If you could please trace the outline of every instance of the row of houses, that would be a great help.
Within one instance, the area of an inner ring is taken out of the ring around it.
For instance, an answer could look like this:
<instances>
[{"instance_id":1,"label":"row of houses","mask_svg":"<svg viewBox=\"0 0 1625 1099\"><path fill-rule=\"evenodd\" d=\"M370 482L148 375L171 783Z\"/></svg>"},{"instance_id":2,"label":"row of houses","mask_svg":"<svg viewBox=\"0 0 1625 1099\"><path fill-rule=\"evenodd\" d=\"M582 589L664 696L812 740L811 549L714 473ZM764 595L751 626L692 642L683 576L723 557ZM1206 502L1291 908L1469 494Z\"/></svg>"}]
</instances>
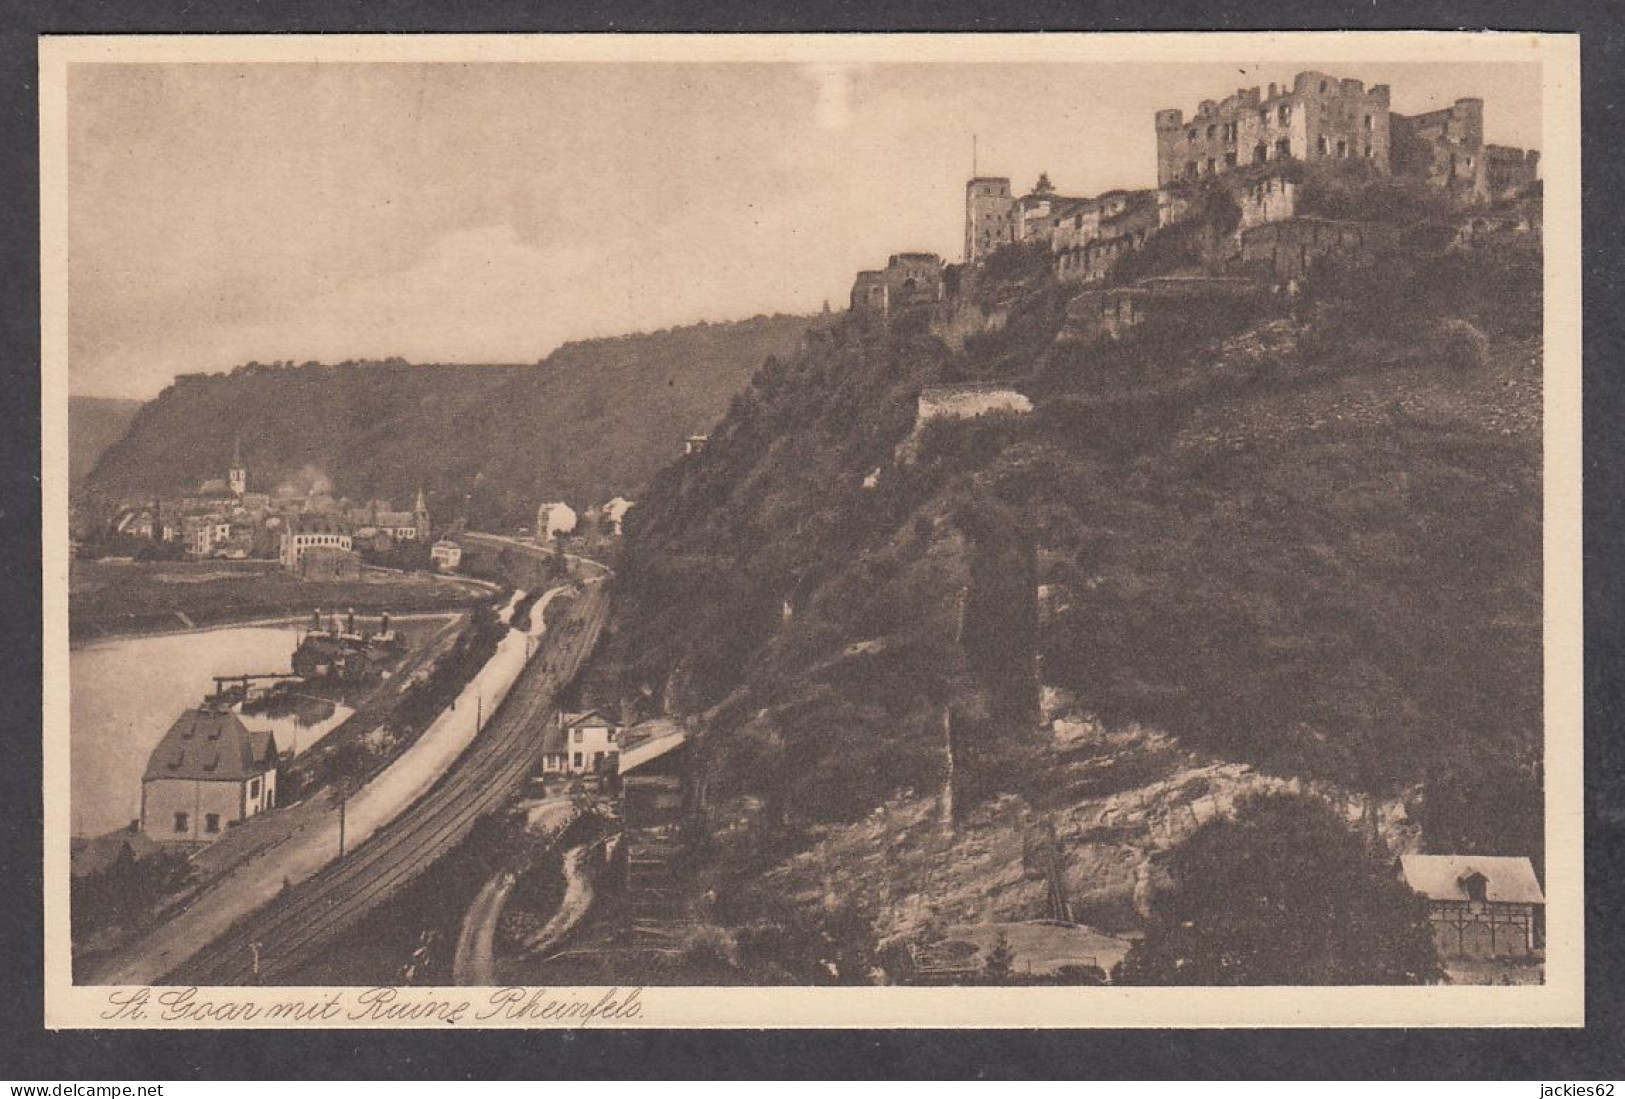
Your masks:
<instances>
[{"instance_id":1,"label":"row of houses","mask_svg":"<svg viewBox=\"0 0 1625 1099\"><path fill-rule=\"evenodd\" d=\"M239 440L234 446L227 477L202 480L195 491L175 497L139 498L121 500L110 526L118 534L175 546L191 557L238 559L273 556L291 571L306 573L319 558L331 569L359 566L349 558L363 547L385 552L402 543L426 543L432 535L432 518L421 486L411 510L397 510L389 500L375 499L355 503L333 496L323 479L315 478L308 486L286 481L273 493L254 491Z\"/></svg>"},{"instance_id":2,"label":"row of houses","mask_svg":"<svg viewBox=\"0 0 1625 1099\"><path fill-rule=\"evenodd\" d=\"M580 513L565 501L549 501L538 506L534 536L544 541L563 535L582 533L601 533L614 538L623 537L626 517L634 505L634 501L618 495L602 504L590 506ZM684 454L693 454L702 451L706 436L693 436L688 439Z\"/></svg>"}]
</instances>

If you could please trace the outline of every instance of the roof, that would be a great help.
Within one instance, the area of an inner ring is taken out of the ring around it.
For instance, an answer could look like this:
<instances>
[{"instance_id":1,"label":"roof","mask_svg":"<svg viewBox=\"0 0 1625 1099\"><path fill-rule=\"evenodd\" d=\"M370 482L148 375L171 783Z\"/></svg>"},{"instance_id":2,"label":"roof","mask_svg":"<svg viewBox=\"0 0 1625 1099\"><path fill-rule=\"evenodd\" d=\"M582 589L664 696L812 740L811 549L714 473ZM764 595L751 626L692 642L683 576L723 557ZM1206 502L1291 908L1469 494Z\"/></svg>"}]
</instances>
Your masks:
<instances>
[{"instance_id":1,"label":"roof","mask_svg":"<svg viewBox=\"0 0 1625 1099\"><path fill-rule=\"evenodd\" d=\"M1486 899L1491 902L1525 904L1544 904L1544 897L1530 861L1527 857L1467 855L1404 855L1401 859L1403 877L1412 889L1431 900L1444 901L1465 901L1469 899L1463 884L1474 872L1487 878Z\"/></svg>"},{"instance_id":2,"label":"roof","mask_svg":"<svg viewBox=\"0 0 1625 1099\"><path fill-rule=\"evenodd\" d=\"M587 711L571 713L567 712L561 715L560 727L567 729L589 725L603 725L619 728L620 724L595 709L591 709Z\"/></svg>"},{"instance_id":3,"label":"roof","mask_svg":"<svg viewBox=\"0 0 1625 1099\"><path fill-rule=\"evenodd\" d=\"M680 730L653 737L622 751L619 758L619 771L623 776L639 767L663 756L686 743L687 734Z\"/></svg>"},{"instance_id":4,"label":"roof","mask_svg":"<svg viewBox=\"0 0 1625 1099\"><path fill-rule=\"evenodd\" d=\"M967 392L1018 392L1015 381L972 381L949 383L934 383L921 386L921 396L934 395L944 395Z\"/></svg>"},{"instance_id":5,"label":"roof","mask_svg":"<svg viewBox=\"0 0 1625 1099\"><path fill-rule=\"evenodd\" d=\"M288 529L290 533L350 534L348 525L334 516L305 514L294 516L289 520Z\"/></svg>"},{"instance_id":6,"label":"roof","mask_svg":"<svg viewBox=\"0 0 1625 1099\"><path fill-rule=\"evenodd\" d=\"M143 777L143 782L161 779L179 779L205 781L242 781L260 775L276 767L277 751L273 733L263 730L249 730L234 712L226 709L205 706L185 711L175 722L153 750Z\"/></svg>"}]
</instances>

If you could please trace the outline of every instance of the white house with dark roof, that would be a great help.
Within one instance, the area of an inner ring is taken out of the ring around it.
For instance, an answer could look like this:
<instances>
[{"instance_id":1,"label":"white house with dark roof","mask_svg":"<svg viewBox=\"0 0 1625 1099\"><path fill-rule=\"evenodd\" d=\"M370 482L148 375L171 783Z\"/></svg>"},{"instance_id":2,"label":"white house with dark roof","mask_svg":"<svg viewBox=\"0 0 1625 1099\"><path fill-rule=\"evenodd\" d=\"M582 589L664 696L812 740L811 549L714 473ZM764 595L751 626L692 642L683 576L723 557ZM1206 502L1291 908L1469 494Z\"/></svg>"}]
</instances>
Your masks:
<instances>
[{"instance_id":1,"label":"white house with dark roof","mask_svg":"<svg viewBox=\"0 0 1625 1099\"><path fill-rule=\"evenodd\" d=\"M1530 860L1525 857L1467 855L1405 855L1400 858L1402 876L1408 885L1427 900L1440 957L1527 957L1539 949L1539 923L1546 901Z\"/></svg>"},{"instance_id":2,"label":"white house with dark roof","mask_svg":"<svg viewBox=\"0 0 1625 1099\"><path fill-rule=\"evenodd\" d=\"M623 726L595 709L579 713L560 712L544 733L543 774L570 775L613 773L618 767Z\"/></svg>"},{"instance_id":3,"label":"white house with dark roof","mask_svg":"<svg viewBox=\"0 0 1625 1099\"><path fill-rule=\"evenodd\" d=\"M183 712L152 751L142 780L141 831L158 843L208 843L218 838L226 829L275 806L278 751L272 732L249 730L230 709L207 705Z\"/></svg>"}]
</instances>

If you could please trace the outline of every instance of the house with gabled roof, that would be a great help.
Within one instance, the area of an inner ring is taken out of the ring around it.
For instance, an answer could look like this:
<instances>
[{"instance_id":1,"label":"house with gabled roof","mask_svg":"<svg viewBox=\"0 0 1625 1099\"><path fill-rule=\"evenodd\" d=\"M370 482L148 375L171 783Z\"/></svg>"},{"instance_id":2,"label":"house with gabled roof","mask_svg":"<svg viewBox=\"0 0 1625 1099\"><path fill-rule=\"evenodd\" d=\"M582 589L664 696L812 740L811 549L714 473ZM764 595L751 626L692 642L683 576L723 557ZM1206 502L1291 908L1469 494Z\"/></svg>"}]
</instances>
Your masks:
<instances>
[{"instance_id":1,"label":"house with gabled roof","mask_svg":"<svg viewBox=\"0 0 1625 1099\"><path fill-rule=\"evenodd\" d=\"M231 827L275 806L278 751L272 732L248 729L234 712L225 707L207 704L183 712L152 750L142 781L141 830L148 838L163 844L198 844L212 842Z\"/></svg>"},{"instance_id":2,"label":"house with gabled roof","mask_svg":"<svg viewBox=\"0 0 1625 1099\"><path fill-rule=\"evenodd\" d=\"M1530 860L1525 857L1467 855L1405 855L1400 858L1401 874L1411 888L1426 899L1439 953L1443 958L1529 957L1540 947L1540 929L1546 901Z\"/></svg>"},{"instance_id":3,"label":"house with gabled roof","mask_svg":"<svg viewBox=\"0 0 1625 1099\"><path fill-rule=\"evenodd\" d=\"M597 710L573 713L560 711L544 734L543 773L549 775L608 774L617 770L621 748L620 738L624 730L621 724Z\"/></svg>"}]
</instances>

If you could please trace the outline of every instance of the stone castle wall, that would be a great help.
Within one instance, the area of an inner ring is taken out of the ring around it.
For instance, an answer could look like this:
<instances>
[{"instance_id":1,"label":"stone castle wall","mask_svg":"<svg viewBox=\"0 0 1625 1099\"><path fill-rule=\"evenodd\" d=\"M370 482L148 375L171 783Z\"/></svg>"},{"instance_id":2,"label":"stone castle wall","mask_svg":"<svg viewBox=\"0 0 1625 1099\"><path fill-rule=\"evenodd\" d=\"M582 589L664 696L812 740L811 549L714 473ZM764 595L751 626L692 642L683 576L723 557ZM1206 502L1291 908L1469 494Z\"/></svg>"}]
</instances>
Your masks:
<instances>
[{"instance_id":1,"label":"stone castle wall","mask_svg":"<svg viewBox=\"0 0 1625 1099\"><path fill-rule=\"evenodd\" d=\"M1178 109L1159 110L1155 119L1158 156L1158 187L1165 187L1176 180L1215 175L1241 166L1288 159L1365 159L1386 173L1390 160L1389 87L1381 84L1366 89L1362 82L1311 71L1298 73L1290 87L1271 84L1266 94L1258 88L1242 89L1221 101L1204 100L1190 120Z\"/></svg>"}]
</instances>

